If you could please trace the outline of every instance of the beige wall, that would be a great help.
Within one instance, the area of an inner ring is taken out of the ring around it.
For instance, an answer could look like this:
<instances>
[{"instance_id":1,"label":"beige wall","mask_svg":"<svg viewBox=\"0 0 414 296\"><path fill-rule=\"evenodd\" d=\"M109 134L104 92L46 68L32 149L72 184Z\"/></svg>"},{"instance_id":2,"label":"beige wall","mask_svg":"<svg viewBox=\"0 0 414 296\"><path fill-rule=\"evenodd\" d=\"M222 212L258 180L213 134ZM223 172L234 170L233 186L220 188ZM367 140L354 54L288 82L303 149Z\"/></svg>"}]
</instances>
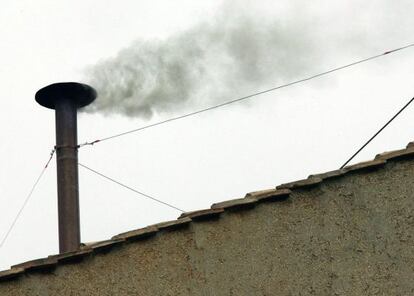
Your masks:
<instances>
[{"instance_id":1,"label":"beige wall","mask_svg":"<svg viewBox=\"0 0 414 296\"><path fill-rule=\"evenodd\" d=\"M148 295L414 295L414 160L388 162L385 167L373 172L355 172L342 177L323 181L318 187L294 190L286 201L261 203L251 210L225 212L216 220L190 223L186 228L173 231L163 231L146 240L124 244L105 254L90 255L79 263L60 265L50 273L27 272L16 280L10 280L0 283L0 295Z\"/></svg>"}]
</instances>

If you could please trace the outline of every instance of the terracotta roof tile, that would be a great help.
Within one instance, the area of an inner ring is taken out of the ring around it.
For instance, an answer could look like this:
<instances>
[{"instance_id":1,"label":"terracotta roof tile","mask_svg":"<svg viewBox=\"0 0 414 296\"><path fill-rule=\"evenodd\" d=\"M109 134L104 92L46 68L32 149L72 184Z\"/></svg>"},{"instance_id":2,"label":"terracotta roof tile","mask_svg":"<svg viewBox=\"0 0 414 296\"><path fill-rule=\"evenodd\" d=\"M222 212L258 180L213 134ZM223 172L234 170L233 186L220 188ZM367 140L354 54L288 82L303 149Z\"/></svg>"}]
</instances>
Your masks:
<instances>
[{"instance_id":1,"label":"terracotta roof tile","mask_svg":"<svg viewBox=\"0 0 414 296\"><path fill-rule=\"evenodd\" d=\"M258 201L268 201L283 200L289 197L291 190L287 189L267 189L269 190L264 190L252 192L246 194L246 198L253 198L257 200Z\"/></svg>"},{"instance_id":2,"label":"terracotta roof tile","mask_svg":"<svg viewBox=\"0 0 414 296\"><path fill-rule=\"evenodd\" d=\"M384 166L386 163L387 162L383 159L375 159L375 160L363 162L348 166L343 169L347 172L358 171L375 169Z\"/></svg>"},{"instance_id":3,"label":"terracotta roof tile","mask_svg":"<svg viewBox=\"0 0 414 296\"><path fill-rule=\"evenodd\" d=\"M91 243L86 243L84 248L86 252L87 251L89 250L95 252L105 252L111 249L116 246L123 244L125 241L125 239L113 239L109 240Z\"/></svg>"},{"instance_id":4,"label":"terracotta roof tile","mask_svg":"<svg viewBox=\"0 0 414 296\"><path fill-rule=\"evenodd\" d=\"M92 250L86 250L80 249L80 250L72 252L70 252L54 255L49 256L48 258L56 259L58 263L63 263L78 262L84 258L85 257L92 253Z\"/></svg>"},{"instance_id":5,"label":"terracotta roof tile","mask_svg":"<svg viewBox=\"0 0 414 296\"><path fill-rule=\"evenodd\" d=\"M410 158L414 157L414 146L413 146L409 144L406 149L398 150L394 151L386 152L379 154L375 157L375 159L392 160L408 158Z\"/></svg>"},{"instance_id":6,"label":"terracotta roof tile","mask_svg":"<svg viewBox=\"0 0 414 296\"><path fill-rule=\"evenodd\" d=\"M187 217L192 219L193 221L206 220L218 218L220 214L224 212L224 209L220 208L215 208L217 209L207 209L189 212L184 213L178 218L181 219Z\"/></svg>"},{"instance_id":7,"label":"terracotta roof tile","mask_svg":"<svg viewBox=\"0 0 414 296\"><path fill-rule=\"evenodd\" d=\"M8 270L0 271L0 281L11 280L9 279L14 279L20 276L24 273L25 269L20 267L21 268L17 267L18 268L12 268Z\"/></svg>"},{"instance_id":8,"label":"terracotta roof tile","mask_svg":"<svg viewBox=\"0 0 414 296\"><path fill-rule=\"evenodd\" d=\"M155 226L160 230L173 230L186 226L192 221L191 218L185 217L184 218L170 221L160 223L153 225Z\"/></svg>"},{"instance_id":9,"label":"terracotta roof tile","mask_svg":"<svg viewBox=\"0 0 414 296\"><path fill-rule=\"evenodd\" d=\"M345 174L345 170L341 169L337 169L339 170L335 170L323 173L310 175L308 178L319 178L323 180L331 179L333 178L340 177Z\"/></svg>"},{"instance_id":10,"label":"terracotta roof tile","mask_svg":"<svg viewBox=\"0 0 414 296\"><path fill-rule=\"evenodd\" d=\"M318 177L309 177L311 178L303 179L301 180L288 183L282 184L276 187L276 189L289 189L306 188L313 187L319 185L322 181L322 179Z\"/></svg>"},{"instance_id":11,"label":"terracotta roof tile","mask_svg":"<svg viewBox=\"0 0 414 296\"><path fill-rule=\"evenodd\" d=\"M55 268L58 262L56 258L52 257L46 257L48 258L37 259L29 261L15 265L12 266L12 270L14 268L22 268L26 270L24 271L39 270L49 270Z\"/></svg>"},{"instance_id":12,"label":"terracotta roof tile","mask_svg":"<svg viewBox=\"0 0 414 296\"><path fill-rule=\"evenodd\" d=\"M211 207L212 209L216 209L220 208L226 210L237 210L249 208L255 207L254 206L257 201L257 199L249 197L250 198L242 198L229 200L222 202L213 204Z\"/></svg>"},{"instance_id":13,"label":"terracotta roof tile","mask_svg":"<svg viewBox=\"0 0 414 296\"><path fill-rule=\"evenodd\" d=\"M149 226L147 227L130 231L116 235L117 236L112 237L112 241L113 240L123 239L128 241L133 240L137 240L147 238L154 235L158 232L158 228L155 226Z\"/></svg>"}]
</instances>

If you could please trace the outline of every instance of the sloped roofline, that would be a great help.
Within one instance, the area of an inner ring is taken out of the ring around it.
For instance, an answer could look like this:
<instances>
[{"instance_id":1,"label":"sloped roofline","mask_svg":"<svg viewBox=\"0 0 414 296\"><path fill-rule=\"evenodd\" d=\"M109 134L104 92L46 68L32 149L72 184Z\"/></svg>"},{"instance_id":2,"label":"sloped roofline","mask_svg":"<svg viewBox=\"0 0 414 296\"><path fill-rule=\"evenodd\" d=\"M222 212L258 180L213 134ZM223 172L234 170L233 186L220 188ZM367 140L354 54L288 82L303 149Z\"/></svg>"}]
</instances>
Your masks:
<instances>
[{"instance_id":1,"label":"sloped roofline","mask_svg":"<svg viewBox=\"0 0 414 296\"><path fill-rule=\"evenodd\" d=\"M218 219L222 213L237 210L243 210L252 208L259 203L284 200L289 198L290 194L293 190L305 190L319 185L326 180L336 178L340 178L346 175L356 172L370 171L383 168L387 162L414 158L414 142L410 142L404 149L387 152L379 154L371 161L362 162L339 169L319 174L311 175L308 178L288 183L282 184L273 189L264 190L247 193L244 198L234 199L213 204L210 209L206 209L184 213L175 220L160 223L116 235L108 240L85 244L77 251L55 255L51 255L45 258L28 261L20 264L14 265L8 270L0 271L0 282L16 279L23 275L31 272L52 270L63 264L80 262L84 257L93 256L98 253L107 252L116 246L121 246L128 243L133 243L160 234L166 230L175 230L187 226L191 223L195 223L209 220Z\"/></svg>"}]
</instances>

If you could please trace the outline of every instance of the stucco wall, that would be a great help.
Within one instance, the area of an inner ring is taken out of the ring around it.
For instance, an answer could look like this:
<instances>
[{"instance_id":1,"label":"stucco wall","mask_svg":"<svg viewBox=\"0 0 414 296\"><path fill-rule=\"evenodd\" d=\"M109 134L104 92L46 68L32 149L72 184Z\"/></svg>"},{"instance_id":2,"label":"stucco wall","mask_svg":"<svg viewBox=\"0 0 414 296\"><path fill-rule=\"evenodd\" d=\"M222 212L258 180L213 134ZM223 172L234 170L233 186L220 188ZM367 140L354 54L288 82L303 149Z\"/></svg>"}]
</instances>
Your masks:
<instances>
[{"instance_id":1,"label":"stucco wall","mask_svg":"<svg viewBox=\"0 0 414 296\"><path fill-rule=\"evenodd\" d=\"M319 186L310 189L294 190L286 201L259 204L253 209L223 213L218 220L190 223L188 227L174 231L164 231L149 239L120 246L107 253L89 256L79 263L59 266L50 273L30 272L17 279L0 283L0 295L147 295L357 295L414 295L414 160L388 162L385 167L373 172L361 172L322 182Z\"/></svg>"}]
</instances>

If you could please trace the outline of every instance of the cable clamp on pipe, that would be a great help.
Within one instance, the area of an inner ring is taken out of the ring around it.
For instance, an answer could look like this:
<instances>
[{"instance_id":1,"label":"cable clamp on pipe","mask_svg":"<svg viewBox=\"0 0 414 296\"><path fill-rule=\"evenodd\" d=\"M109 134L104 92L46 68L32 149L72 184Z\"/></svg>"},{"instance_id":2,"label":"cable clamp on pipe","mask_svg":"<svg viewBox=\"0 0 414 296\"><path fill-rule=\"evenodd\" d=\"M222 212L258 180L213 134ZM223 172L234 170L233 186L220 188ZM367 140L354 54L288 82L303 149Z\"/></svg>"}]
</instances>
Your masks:
<instances>
[{"instance_id":1,"label":"cable clamp on pipe","mask_svg":"<svg viewBox=\"0 0 414 296\"><path fill-rule=\"evenodd\" d=\"M79 148L89 145L91 145L91 146L95 144L96 143L100 142L102 140L96 139L98 140L95 140L91 142L86 142L77 146Z\"/></svg>"},{"instance_id":2,"label":"cable clamp on pipe","mask_svg":"<svg viewBox=\"0 0 414 296\"><path fill-rule=\"evenodd\" d=\"M62 148L69 148L78 149L79 147L79 145L77 146L63 145L57 146L58 145L54 146L54 150L56 151Z\"/></svg>"}]
</instances>

